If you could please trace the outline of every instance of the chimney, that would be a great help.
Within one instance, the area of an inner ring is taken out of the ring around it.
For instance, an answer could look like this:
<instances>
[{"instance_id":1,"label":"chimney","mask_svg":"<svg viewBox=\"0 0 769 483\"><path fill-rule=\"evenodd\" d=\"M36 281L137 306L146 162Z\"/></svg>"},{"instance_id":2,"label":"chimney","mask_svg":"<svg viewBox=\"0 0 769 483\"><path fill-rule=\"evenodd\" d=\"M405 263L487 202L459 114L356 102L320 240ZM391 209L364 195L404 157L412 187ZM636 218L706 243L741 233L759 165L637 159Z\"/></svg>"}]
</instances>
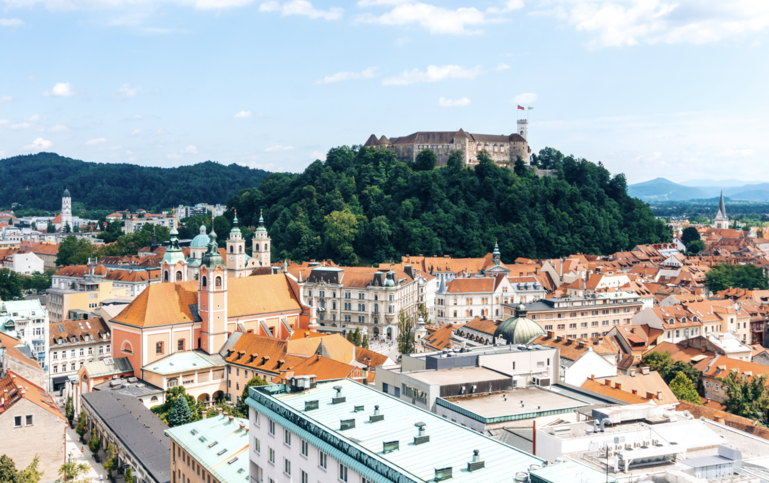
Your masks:
<instances>
[{"instance_id":1,"label":"chimney","mask_svg":"<svg viewBox=\"0 0 769 483\"><path fill-rule=\"evenodd\" d=\"M631 377L635 377L636 375L636 371L635 369L631 369L630 371L630 375Z\"/></svg>"},{"instance_id":2,"label":"chimney","mask_svg":"<svg viewBox=\"0 0 769 483\"><path fill-rule=\"evenodd\" d=\"M662 392L663 391L657 391L657 399L661 401L663 399Z\"/></svg>"},{"instance_id":3,"label":"chimney","mask_svg":"<svg viewBox=\"0 0 769 483\"><path fill-rule=\"evenodd\" d=\"M552 339L553 337L554 339L554 332L552 331L547 331L547 337Z\"/></svg>"},{"instance_id":4,"label":"chimney","mask_svg":"<svg viewBox=\"0 0 769 483\"><path fill-rule=\"evenodd\" d=\"M631 389L631 393L634 395L637 395L638 393L637 389Z\"/></svg>"},{"instance_id":5,"label":"chimney","mask_svg":"<svg viewBox=\"0 0 769 483\"><path fill-rule=\"evenodd\" d=\"M641 369L642 375L649 375L649 367L647 366L643 366Z\"/></svg>"},{"instance_id":6,"label":"chimney","mask_svg":"<svg viewBox=\"0 0 769 483\"><path fill-rule=\"evenodd\" d=\"M649 391L647 391L646 394L646 399L654 399L655 394Z\"/></svg>"},{"instance_id":7,"label":"chimney","mask_svg":"<svg viewBox=\"0 0 769 483\"><path fill-rule=\"evenodd\" d=\"M620 382L616 382L615 384L615 388L617 389L621 389L621 384Z\"/></svg>"},{"instance_id":8,"label":"chimney","mask_svg":"<svg viewBox=\"0 0 769 483\"><path fill-rule=\"evenodd\" d=\"M605 379L604 381L604 385L607 386L611 387L611 381L609 379Z\"/></svg>"},{"instance_id":9,"label":"chimney","mask_svg":"<svg viewBox=\"0 0 769 483\"><path fill-rule=\"evenodd\" d=\"M595 377L594 374L591 374L590 379L593 381L595 381Z\"/></svg>"},{"instance_id":10,"label":"chimney","mask_svg":"<svg viewBox=\"0 0 769 483\"><path fill-rule=\"evenodd\" d=\"M715 416L715 417L714 421L720 424L725 424L725 419L721 416Z\"/></svg>"}]
</instances>

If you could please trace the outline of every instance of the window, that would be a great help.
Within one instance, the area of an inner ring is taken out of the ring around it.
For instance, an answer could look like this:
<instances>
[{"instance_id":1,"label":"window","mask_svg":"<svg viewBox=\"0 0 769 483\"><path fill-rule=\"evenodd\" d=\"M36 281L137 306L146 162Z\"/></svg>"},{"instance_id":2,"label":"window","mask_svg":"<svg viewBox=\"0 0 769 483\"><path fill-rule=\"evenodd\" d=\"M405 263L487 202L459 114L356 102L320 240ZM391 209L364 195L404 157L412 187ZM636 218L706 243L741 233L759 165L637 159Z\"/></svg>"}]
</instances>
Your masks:
<instances>
[{"instance_id":1,"label":"window","mask_svg":"<svg viewBox=\"0 0 769 483\"><path fill-rule=\"evenodd\" d=\"M269 449L269 462L272 464L276 463L275 462L275 453L274 449L270 448Z\"/></svg>"},{"instance_id":2,"label":"window","mask_svg":"<svg viewBox=\"0 0 769 483\"><path fill-rule=\"evenodd\" d=\"M22 425L22 416L15 416L14 421L14 427L21 427Z\"/></svg>"},{"instance_id":3,"label":"window","mask_svg":"<svg viewBox=\"0 0 769 483\"><path fill-rule=\"evenodd\" d=\"M592 323L591 321L591 326L594 327L598 326L599 325L598 321L593 321Z\"/></svg>"},{"instance_id":4,"label":"window","mask_svg":"<svg viewBox=\"0 0 769 483\"><path fill-rule=\"evenodd\" d=\"M104 352L104 346L99 346L99 354L103 354Z\"/></svg>"},{"instance_id":5,"label":"window","mask_svg":"<svg viewBox=\"0 0 769 483\"><path fill-rule=\"evenodd\" d=\"M182 351L184 350L184 342L186 342L182 339L179 339L177 343L177 350Z\"/></svg>"},{"instance_id":6,"label":"window","mask_svg":"<svg viewBox=\"0 0 769 483\"><path fill-rule=\"evenodd\" d=\"M274 436L275 434L275 422L271 420L269 422L269 434Z\"/></svg>"},{"instance_id":7,"label":"window","mask_svg":"<svg viewBox=\"0 0 769 483\"><path fill-rule=\"evenodd\" d=\"M586 322L581 322L580 327L582 328L586 328L588 325L588 323Z\"/></svg>"},{"instance_id":8,"label":"window","mask_svg":"<svg viewBox=\"0 0 769 483\"><path fill-rule=\"evenodd\" d=\"M364 298L364 292L363 294L362 292L358 294L358 298L361 300L365 299Z\"/></svg>"},{"instance_id":9,"label":"window","mask_svg":"<svg viewBox=\"0 0 769 483\"><path fill-rule=\"evenodd\" d=\"M287 430L284 429L284 443L289 446L291 445L291 433Z\"/></svg>"},{"instance_id":10,"label":"window","mask_svg":"<svg viewBox=\"0 0 769 483\"><path fill-rule=\"evenodd\" d=\"M552 331L553 329L553 325L545 325L545 330L548 331Z\"/></svg>"},{"instance_id":11,"label":"window","mask_svg":"<svg viewBox=\"0 0 769 483\"><path fill-rule=\"evenodd\" d=\"M76 364L73 362L71 365L71 369L69 370L74 371L76 370Z\"/></svg>"},{"instance_id":12,"label":"window","mask_svg":"<svg viewBox=\"0 0 769 483\"><path fill-rule=\"evenodd\" d=\"M84 350L85 349L81 348L79 350L79 356L82 357L84 356Z\"/></svg>"},{"instance_id":13,"label":"window","mask_svg":"<svg viewBox=\"0 0 769 483\"><path fill-rule=\"evenodd\" d=\"M285 458L284 459L284 472L288 475L292 474L291 473L291 464L289 460Z\"/></svg>"},{"instance_id":14,"label":"window","mask_svg":"<svg viewBox=\"0 0 769 483\"><path fill-rule=\"evenodd\" d=\"M348 468L341 463L339 465L339 479L342 481L347 482L348 480Z\"/></svg>"},{"instance_id":15,"label":"window","mask_svg":"<svg viewBox=\"0 0 769 483\"><path fill-rule=\"evenodd\" d=\"M575 323L570 323L569 325L569 329L575 329L577 328L577 324Z\"/></svg>"},{"instance_id":16,"label":"window","mask_svg":"<svg viewBox=\"0 0 769 483\"><path fill-rule=\"evenodd\" d=\"M308 456L309 454L309 445L307 441L302 440L301 443L301 454L304 456Z\"/></svg>"},{"instance_id":17,"label":"window","mask_svg":"<svg viewBox=\"0 0 769 483\"><path fill-rule=\"evenodd\" d=\"M53 373L58 373L58 367L57 365L53 365Z\"/></svg>"},{"instance_id":18,"label":"window","mask_svg":"<svg viewBox=\"0 0 769 483\"><path fill-rule=\"evenodd\" d=\"M53 352L52 357L53 360L57 360L58 356L58 352Z\"/></svg>"},{"instance_id":19,"label":"window","mask_svg":"<svg viewBox=\"0 0 769 483\"><path fill-rule=\"evenodd\" d=\"M309 483L309 474L302 470L301 473L301 483Z\"/></svg>"},{"instance_id":20,"label":"window","mask_svg":"<svg viewBox=\"0 0 769 483\"><path fill-rule=\"evenodd\" d=\"M260 445L260 440L255 438L254 443L254 448L257 453L260 453L261 450Z\"/></svg>"},{"instance_id":21,"label":"window","mask_svg":"<svg viewBox=\"0 0 769 483\"><path fill-rule=\"evenodd\" d=\"M327 456L323 451L319 452L319 466L322 468L326 469L327 467Z\"/></svg>"},{"instance_id":22,"label":"window","mask_svg":"<svg viewBox=\"0 0 769 483\"><path fill-rule=\"evenodd\" d=\"M603 322L602 320L602 324L603 326L607 326L609 325L609 321L608 320L604 320Z\"/></svg>"},{"instance_id":23,"label":"window","mask_svg":"<svg viewBox=\"0 0 769 483\"><path fill-rule=\"evenodd\" d=\"M163 354L163 342L159 342L157 343L156 344L156 354Z\"/></svg>"}]
</instances>

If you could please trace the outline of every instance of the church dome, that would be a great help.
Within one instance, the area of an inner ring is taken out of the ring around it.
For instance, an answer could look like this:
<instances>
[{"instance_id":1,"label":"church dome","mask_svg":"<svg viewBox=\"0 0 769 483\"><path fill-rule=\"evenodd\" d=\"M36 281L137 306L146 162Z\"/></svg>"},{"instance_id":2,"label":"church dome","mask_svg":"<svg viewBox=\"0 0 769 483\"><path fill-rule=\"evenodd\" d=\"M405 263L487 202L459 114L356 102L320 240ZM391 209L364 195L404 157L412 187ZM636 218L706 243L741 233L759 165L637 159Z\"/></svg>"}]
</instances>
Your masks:
<instances>
[{"instance_id":1,"label":"church dome","mask_svg":"<svg viewBox=\"0 0 769 483\"><path fill-rule=\"evenodd\" d=\"M206 235L206 229L205 225L201 225L199 235L193 238L190 244L190 248L207 248L210 242L210 239L208 235Z\"/></svg>"},{"instance_id":2,"label":"church dome","mask_svg":"<svg viewBox=\"0 0 769 483\"><path fill-rule=\"evenodd\" d=\"M538 337L546 334L543 328L538 324L526 316L527 312L526 307L522 304L515 309L515 317L507 319L498 326L494 334L494 338L501 337L509 344L527 344Z\"/></svg>"},{"instance_id":3,"label":"church dome","mask_svg":"<svg viewBox=\"0 0 769 483\"><path fill-rule=\"evenodd\" d=\"M63 194L63 198L71 198L70 193L66 187Z\"/></svg>"}]
</instances>

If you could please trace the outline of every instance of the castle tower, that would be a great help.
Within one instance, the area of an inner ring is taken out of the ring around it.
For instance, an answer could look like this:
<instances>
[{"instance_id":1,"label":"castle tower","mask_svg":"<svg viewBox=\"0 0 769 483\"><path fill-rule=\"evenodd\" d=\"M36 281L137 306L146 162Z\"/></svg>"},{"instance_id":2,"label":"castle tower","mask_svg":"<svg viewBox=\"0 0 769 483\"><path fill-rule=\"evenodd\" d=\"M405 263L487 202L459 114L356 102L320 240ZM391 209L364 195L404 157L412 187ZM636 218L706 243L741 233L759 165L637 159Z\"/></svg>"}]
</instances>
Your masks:
<instances>
[{"instance_id":1,"label":"castle tower","mask_svg":"<svg viewBox=\"0 0 769 483\"><path fill-rule=\"evenodd\" d=\"M266 229L264 226L264 220L261 211L260 213L259 225L253 236L252 256L255 260L258 266L266 267L271 265L270 247L271 242Z\"/></svg>"},{"instance_id":2,"label":"castle tower","mask_svg":"<svg viewBox=\"0 0 769 483\"><path fill-rule=\"evenodd\" d=\"M528 141L528 120L524 119L518 119L517 122L518 129L517 133L526 140Z\"/></svg>"},{"instance_id":3,"label":"castle tower","mask_svg":"<svg viewBox=\"0 0 769 483\"><path fill-rule=\"evenodd\" d=\"M173 224L170 233L170 243L163 257L162 266L162 283L178 282L187 281L187 264L182 250L179 244L178 232Z\"/></svg>"},{"instance_id":4,"label":"castle tower","mask_svg":"<svg viewBox=\"0 0 769 483\"><path fill-rule=\"evenodd\" d=\"M71 232L73 230L71 206L71 199L70 192L65 188L62 199L61 222L62 231L64 231L66 226L69 226Z\"/></svg>"},{"instance_id":5,"label":"castle tower","mask_svg":"<svg viewBox=\"0 0 769 483\"><path fill-rule=\"evenodd\" d=\"M224 260L220 254L215 233L212 228L208 250L203 257L198 278L198 310L201 320L200 338L198 342L198 347L210 354L218 352L227 340L227 269Z\"/></svg>"},{"instance_id":6,"label":"castle tower","mask_svg":"<svg viewBox=\"0 0 769 483\"><path fill-rule=\"evenodd\" d=\"M230 233L230 236L226 244L227 254L227 266L230 276L237 277L243 277L247 276L246 263L245 242L242 237L236 211L233 221L233 227Z\"/></svg>"},{"instance_id":7,"label":"castle tower","mask_svg":"<svg viewBox=\"0 0 769 483\"><path fill-rule=\"evenodd\" d=\"M717 229L729 229L729 219L726 213L724 198L722 189L721 193L719 205L719 209L714 220L714 227Z\"/></svg>"}]
</instances>

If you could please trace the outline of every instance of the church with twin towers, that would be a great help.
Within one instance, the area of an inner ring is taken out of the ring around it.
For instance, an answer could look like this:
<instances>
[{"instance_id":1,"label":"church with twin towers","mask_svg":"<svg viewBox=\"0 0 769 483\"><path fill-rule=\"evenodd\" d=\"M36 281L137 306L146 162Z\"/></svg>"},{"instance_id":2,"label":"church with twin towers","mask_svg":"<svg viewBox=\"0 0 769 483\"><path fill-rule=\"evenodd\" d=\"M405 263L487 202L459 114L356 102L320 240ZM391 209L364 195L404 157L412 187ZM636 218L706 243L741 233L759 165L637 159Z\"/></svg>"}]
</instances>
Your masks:
<instances>
[{"instance_id":1,"label":"church with twin towers","mask_svg":"<svg viewBox=\"0 0 769 483\"><path fill-rule=\"evenodd\" d=\"M494 162L500 165L513 166L519 156L526 165L530 165L531 149L528 143L528 121L520 118L517 122L517 132L510 134L479 134L466 132L461 127L458 131L438 132L418 132L405 136L388 138L382 134L379 138L373 134L369 137L364 146L369 148L393 150L400 161L414 162L417 156L422 150L430 149L436 153L438 166L445 166L450 155L458 151L462 153L465 166L473 166L478 163L477 157L480 152L485 150L490 156Z\"/></svg>"}]
</instances>

